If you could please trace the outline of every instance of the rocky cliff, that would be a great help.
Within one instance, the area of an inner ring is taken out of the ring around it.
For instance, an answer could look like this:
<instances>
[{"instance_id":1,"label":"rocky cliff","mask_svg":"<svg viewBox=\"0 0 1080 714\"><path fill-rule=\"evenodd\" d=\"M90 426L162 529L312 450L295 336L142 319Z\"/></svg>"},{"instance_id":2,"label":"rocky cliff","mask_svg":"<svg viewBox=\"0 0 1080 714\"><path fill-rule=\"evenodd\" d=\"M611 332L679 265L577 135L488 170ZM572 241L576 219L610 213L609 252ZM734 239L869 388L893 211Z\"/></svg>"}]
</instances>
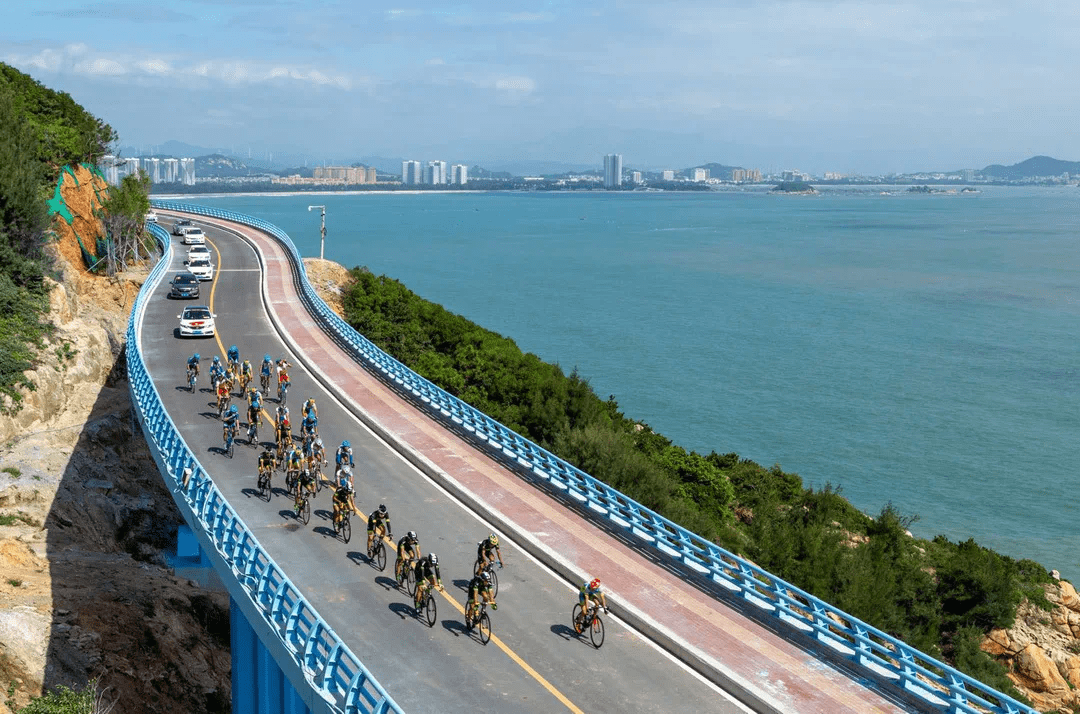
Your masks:
<instances>
[{"instance_id":1,"label":"rocky cliff","mask_svg":"<svg viewBox=\"0 0 1080 714\"><path fill-rule=\"evenodd\" d=\"M86 239L100 230L92 214L104 185L84 168L64 177L61 191L74 220L57 222L51 249L61 276L52 286L50 316L57 329L42 351L31 377L37 389L26 393L22 410L0 417L0 685L0 714L25 705L29 698L59 684L79 686L96 677L116 711L165 712L218 712L230 707L230 673L227 596L175 576L167 561L181 518L154 465L140 430L133 428L123 361L123 338L133 299L147 272L136 270L115 281L85 272L74 231Z\"/></svg>"}]
</instances>

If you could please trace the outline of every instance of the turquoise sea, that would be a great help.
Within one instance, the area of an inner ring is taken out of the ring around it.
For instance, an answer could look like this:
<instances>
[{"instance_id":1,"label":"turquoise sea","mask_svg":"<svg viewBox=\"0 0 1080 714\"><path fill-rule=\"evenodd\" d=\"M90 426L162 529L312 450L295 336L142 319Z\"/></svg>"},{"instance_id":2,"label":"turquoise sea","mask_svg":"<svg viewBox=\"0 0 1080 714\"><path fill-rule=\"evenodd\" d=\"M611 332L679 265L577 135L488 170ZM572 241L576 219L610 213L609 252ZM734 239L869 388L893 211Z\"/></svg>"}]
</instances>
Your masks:
<instances>
[{"instance_id":1,"label":"turquoise sea","mask_svg":"<svg viewBox=\"0 0 1080 714\"><path fill-rule=\"evenodd\" d=\"M1074 188L994 188L970 195L917 195L894 189L828 191L818 196L774 196L761 191L719 193L517 193L236 196L194 199L265 218L287 230L305 255L319 255L318 213L306 210L311 203L327 205L327 258L400 279L415 292L515 340L522 349L584 374L601 397L614 394L626 415L642 420L688 449L729 452L799 473L807 484L838 486L855 505L874 515L890 500L903 513L920 517L911 529L918 535L968 539L1080 579L1073 527L1080 491L1077 475L1080 307L1080 191Z\"/></svg>"}]
</instances>

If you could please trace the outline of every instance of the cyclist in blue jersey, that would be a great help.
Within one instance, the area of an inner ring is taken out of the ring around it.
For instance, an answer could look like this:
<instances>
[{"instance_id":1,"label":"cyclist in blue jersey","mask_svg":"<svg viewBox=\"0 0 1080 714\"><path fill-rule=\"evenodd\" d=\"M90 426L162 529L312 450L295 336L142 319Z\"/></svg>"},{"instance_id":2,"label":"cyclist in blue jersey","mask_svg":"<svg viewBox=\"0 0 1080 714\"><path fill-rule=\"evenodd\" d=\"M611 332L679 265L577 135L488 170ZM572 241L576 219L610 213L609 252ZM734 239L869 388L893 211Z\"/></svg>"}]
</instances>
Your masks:
<instances>
[{"instance_id":1,"label":"cyclist in blue jersey","mask_svg":"<svg viewBox=\"0 0 1080 714\"><path fill-rule=\"evenodd\" d=\"M188 368L194 370L196 378L199 374L200 362L200 353L194 353L187 361Z\"/></svg>"},{"instance_id":2,"label":"cyclist in blue jersey","mask_svg":"<svg viewBox=\"0 0 1080 714\"><path fill-rule=\"evenodd\" d=\"M240 354L236 345L231 345L227 352L228 367L235 372L239 366Z\"/></svg>"}]
</instances>

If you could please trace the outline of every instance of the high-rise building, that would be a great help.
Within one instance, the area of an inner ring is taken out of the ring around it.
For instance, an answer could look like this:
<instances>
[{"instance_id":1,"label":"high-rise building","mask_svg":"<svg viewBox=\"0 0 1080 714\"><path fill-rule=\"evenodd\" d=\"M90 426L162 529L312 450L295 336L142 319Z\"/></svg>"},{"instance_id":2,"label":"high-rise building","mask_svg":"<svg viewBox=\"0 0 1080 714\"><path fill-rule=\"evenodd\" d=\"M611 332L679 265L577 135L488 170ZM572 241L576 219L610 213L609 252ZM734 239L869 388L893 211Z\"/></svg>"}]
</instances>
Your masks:
<instances>
[{"instance_id":1,"label":"high-rise building","mask_svg":"<svg viewBox=\"0 0 1080 714\"><path fill-rule=\"evenodd\" d=\"M119 179L118 163L115 155L104 155L98 165L106 181L111 185L118 185Z\"/></svg>"},{"instance_id":2,"label":"high-rise building","mask_svg":"<svg viewBox=\"0 0 1080 714\"><path fill-rule=\"evenodd\" d=\"M125 160L123 165L124 169L124 176L131 175L137 175L140 167L140 162L138 158L129 158Z\"/></svg>"},{"instance_id":3,"label":"high-rise building","mask_svg":"<svg viewBox=\"0 0 1080 714\"><path fill-rule=\"evenodd\" d=\"M642 173L639 171L633 171L631 174L631 179L633 184L638 184L642 183Z\"/></svg>"},{"instance_id":4,"label":"high-rise building","mask_svg":"<svg viewBox=\"0 0 1080 714\"><path fill-rule=\"evenodd\" d=\"M407 160L402 162L402 184L407 185L417 185L423 183L423 176L420 161Z\"/></svg>"},{"instance_id":5,"label":"high-rise building","mask_svg":"<svg viewBox=\"0 0 1080 714\"><path fill-rule=\"evenodd\" d=\"M161 161L155 157L148 157L143 159L143 168L149 176L152 183L161 183L161 175L160 171L161 167Z\"/></svg>"},{"instance_id":6,"label":"high-rise building","mask_svg":"<svg viewBox=\"0 0 1080 714\"><path fill-rule=\"evenodd\" d=\"M180 178L179 171L179 161L174 158L167 158L163 160L163 181L167 183L174 183L178 182Z\"/></svg>"},{"instance_id":7,"label":"high-rise building","mask_svg":"<svg viewBox=\"0 0 1080 714\"><path fill-rule=\"evenodd\" d=\"M709 177L709 173L708 169L702 168L695 168L691 170L691 180L695 182L702 182L706 181Z\"/></svg>"},{"instance_id":8,"label":"high-rise building","mask_svg":"<svg viewBox=\"0 0 1080 714\"><path fill-rule=\"evenodd\" d=\"M615 188L621 186L622 178L622 154L610 154L604 156L604 188Z\"/></svg>"},{"instance_id":9,"label":"high-rise building","mask_svg":"<svg viewBox=\"0 0 1080 714\"><path fill-rule=\"evenodd\" d=\"M465 185L468 181L468 168L466 165L456 164L451 167L451 183L458 185Z\"/></svg>"},{"instance_id":10,"label":"high-rise building","mask_svg":"<svg viewBox=\"0 0 1080 714\"><path fill-rule=\"evenodd\" d=\"M663 170L662 173L662 180L667 181L674 181L675 177L675 173L674 170Z\"/></svg>"},{"instance_id":11,"label":"high-rise building","mask_svg":"<svg viewBox=\"0 0 1080 714\"><path fill-rule=\"evenodd\" d=\"M375 168L371 167L367 167L365 170L365 183L369 184L373 184L377 183L377 172Z\"/></svg>"},{"instance_id":12,"label":"high-rise building","mask_svg":"<svg viewBox=\"0 0 1080 714\"><path fill-rule=\"evenodd\" d=\"M446 184L448 179L447 172L447 162L443 161L429 161L425 168L424 179L424 183L430 185L439 185Z\"/></svg>"},{"instance_id":13,"label":"high-rise building","mask_svg":"<svg viewBox=\"0 0 1080 714\"><path fill-rule=\"evenodd\" d=\"M195 183L195 162L193 158L180 158L181 180L184 185L193 186Z\"/></svg>"}]
</instances>

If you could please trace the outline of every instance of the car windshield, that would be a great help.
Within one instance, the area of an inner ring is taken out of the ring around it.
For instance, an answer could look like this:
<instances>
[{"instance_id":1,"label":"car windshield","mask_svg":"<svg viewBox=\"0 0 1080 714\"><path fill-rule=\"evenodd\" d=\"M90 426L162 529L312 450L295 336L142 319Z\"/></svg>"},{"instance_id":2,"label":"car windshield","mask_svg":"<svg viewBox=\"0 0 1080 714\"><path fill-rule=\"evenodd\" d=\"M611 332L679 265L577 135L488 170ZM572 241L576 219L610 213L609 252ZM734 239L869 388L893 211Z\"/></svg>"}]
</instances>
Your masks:
<instances>
[{"instance_id":1,"label":"car windshield","mask_svg":"<svg viewBox=\"0 0 1080 714\"><path fill-rule=\"evenodd\" d=\"M205 309L196 309L192 310L186 310L184 314L184 319L193 320L205 320L210 318L211 316L209 311Z\"/></svg>"},{"instance_id":2,"label":"car windshield","mask_svg":"<svg viewBox=\"0 0 1080 714\"><path fill-rule=\"evenodd\" d=\"M197 283L197 280L195 276L188 274L174 276L173 283L178 285L193 284Z\"/></svg>"},{"instance_id":3,"label":"car windshield","mask_svg":"<svg viewBox=\"0 0 1080 714\"><path fill-rule=\"evenodd\" d=\"M189 261L189 266L197 268L207 267L211 266L210 265L209 261L205 259L196 259Z\"/></svg>"}]
</instances>

